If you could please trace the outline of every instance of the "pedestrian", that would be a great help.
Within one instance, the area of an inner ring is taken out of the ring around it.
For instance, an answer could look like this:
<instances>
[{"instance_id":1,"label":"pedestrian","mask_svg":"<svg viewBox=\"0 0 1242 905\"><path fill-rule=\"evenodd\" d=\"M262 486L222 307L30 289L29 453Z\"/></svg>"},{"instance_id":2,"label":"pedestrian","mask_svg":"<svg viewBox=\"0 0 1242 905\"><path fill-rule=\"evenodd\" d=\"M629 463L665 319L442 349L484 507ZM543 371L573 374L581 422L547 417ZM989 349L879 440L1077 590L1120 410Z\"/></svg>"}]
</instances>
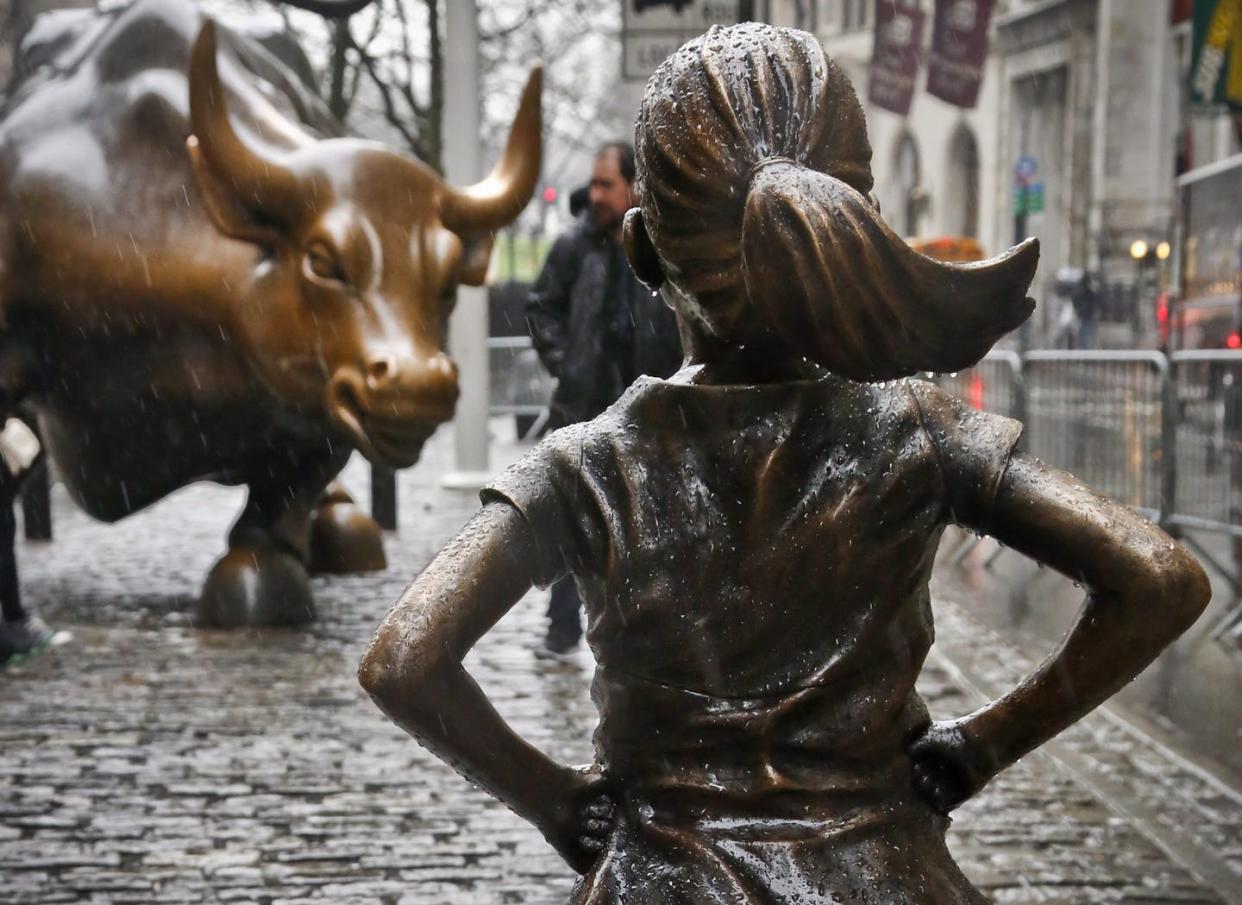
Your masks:
<instances>
[{"instance_id":1,"label":"pedestrian","mask_svg":"<svg viewBox=\"0 0 1242 905\"><path fill-rule=\"evenodd\" d=\"M589 204L589 185L583 185L573 190L569 196L569 210L571 218L576 219L580 217L587 209Z\"/></svg>"},{"instance_id":2,"label":"pedestrian","mask_svg":"<svg viewBox=\"0 0 1242 905\"><path fill-rule=\"evenodd\" d=\"M1099 297L1094 278L1090 271L1084 271L1081 280L1074 289L1071 299L1074 311L1078 321L1078 348L1086 350L1094 349L1096 341L1096 329L1099 305Z\"/></svg>"},{"instance_id":3,"label":"pedestrian","mask_svg":"<svg viewBox=\"0 0 1242 905\"><path fill-rule=\"evenodd\" d=\"M555 242L528 299L526 314L532 340L547 370L557 379L547 426L549 430L594 418L608 407L642 374L666 378L677 371L683 359L675 316L665 303L637 280L625 258L620 241L622 218L633 204L634 152L630 144L614 141L598 149L586 195L587 207L572 227ZM548 612L549 624L541 651L560 656L576 648L581 637L580 598L573 580L567 578L551 588Z\"/></svg>"},{"instance_id":4,"label":"pedestrian","mask_svg":"<svg viewBox=\"0 0 1242 905\"><path fill-rule=\"evenodd\" d=\"M672 299L687 343L688 365L670 380L642 379L600 418L554 433L483 493L482 511L426 568L386 618L360 668L361 681L385 712L434 752L533 823L581 876L573 905L731 902L741 905L834 901L894 905L976 905L985 901L954 863L945 844L946 815L1005 768L1115 693L1197 617L1208 600L1207 578L1188 553L1151 523L1015 449L1021 425L971 408L911 374L967 368L1027 317L1039 246L1032 240L994 260L966 266L931 261L908 248L867 200L872 181L863 111L846 77L809 33L750 24L709 31L674 53L649 81L637 124L639 209L626 216L625 242L637 273ZM914 685L933 636L928 581L941 532L950 521L991 535L1085 584L1088 599L1059 648L1013 691L962 719L933 723ZM546 585L570 571L584 590L595 669L597 765L561 766L514 735L460 665L470 646L535 584Z\"/></svg>"},{"instance_id":5,"label":"pedestrian","mask_svg":"<svg viewBox=\"0 0 1242 905\"><path fill-rule=\"evenodd\" d=\"M10 417L0 429L0 605L4 618L0 623L0 667L15 655L31 652L52 641L53 634L40 619L24 615L14 546L17 525L14 509L22 484L41 464L42 448L37 436L23 420Z\"/></svg>"}]
</instances>

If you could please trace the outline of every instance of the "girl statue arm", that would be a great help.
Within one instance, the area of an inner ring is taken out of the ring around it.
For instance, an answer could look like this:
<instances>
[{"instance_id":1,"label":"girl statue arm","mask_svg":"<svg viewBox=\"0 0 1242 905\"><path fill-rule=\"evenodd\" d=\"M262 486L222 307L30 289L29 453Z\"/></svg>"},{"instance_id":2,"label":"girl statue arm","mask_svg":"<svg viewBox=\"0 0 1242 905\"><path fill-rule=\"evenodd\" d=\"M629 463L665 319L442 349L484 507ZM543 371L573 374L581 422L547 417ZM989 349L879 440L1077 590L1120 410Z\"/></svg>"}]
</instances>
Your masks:
<instances>
[{"instance_id":1,"label":"girl statue arm","mask_svg":"<svg viewBox=\"0 0 1242 905\"><path fill-rule=\"evenodd\" d=\"M612 805L605 792L604 777L596 770L559 765L519 737L504 721L461 664L468 650L531 588L536 551L530 528L515 508L494 501L486 505L412 583L384 619L359 667L360 682L384 713L427 748L536 826L571 866L581 873L590 868L611 827Z\"/></svg>"},{"instance_id":2,"label":"girl statue arm","mask_svg":"<svg viewBox=\"0 0 1242 905\"><path fill-rule=\"evenodd\" d=\"M1178 543L1138 514L1091 491L1072 476L1017 453L1005 471L986 530L999 541L1083 584L1089 594L1066 636L1048 658L1013 690L962 719L932 725L911 747L916 785L938 810L947 812L981 789L991 777L1087 714L1141 672L1158 654L1194 622L1208 603L1211 588L1201 567Z\"/></svg>"}]
</instances>

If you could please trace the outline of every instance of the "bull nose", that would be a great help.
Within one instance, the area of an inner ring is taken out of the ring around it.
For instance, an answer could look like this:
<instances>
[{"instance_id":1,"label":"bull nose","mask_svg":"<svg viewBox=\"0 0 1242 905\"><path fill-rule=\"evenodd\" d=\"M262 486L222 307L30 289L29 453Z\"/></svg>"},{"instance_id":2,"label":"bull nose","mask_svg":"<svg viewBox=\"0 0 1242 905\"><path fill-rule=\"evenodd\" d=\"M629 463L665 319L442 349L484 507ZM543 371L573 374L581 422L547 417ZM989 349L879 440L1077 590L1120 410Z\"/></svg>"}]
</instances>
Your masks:
<instances>
[{"instance_id":1,"label":"bull nose","mask_svg":"<svg viewBox=\"0 0 1242 905\"><path fill-rule=\"evenodd\" d=\"M452 417L458 395L456 365L441 351L425 356L395 353L385 350L368 355L360 366L344 366L338 369L332 378L331 403L347 405L360 421L397 428L404 423L420 422L437 424Z\"/></svg>"},{"instance_id":2,"label":"bull nose","mask_svg":"<svg viewBox=\"0 0 1242 905\"><path fill-rule=\"evenodd\" d=\"M415 462L424 442L439 424L452 418L458 393L455 368L445 355L432 356L424 362L412 362L397 356L377 355L369 358L364 366L348 365L338 368L329 382L325 402L329 416L370 460L405 467Z\"/></svg>"},{"instance_id":3,"label":"bull nose","mask_svg":"<svg viewBox=\"0 0 1242 905\"><path fill-rule=\"evenodd\" d=\"M379 389L387 383L391 374L395 373L396 367L395 358L391 356L384 356L373 360L366 366L367 387L373 390Z\"/></svg>"},{"instance_id":4,"label":"bull nose","mask_svg":"<svg viewBox=\"0 0 1242 905\"><path fill-rule=\"evenodd\" d=\"M454 402L457 396L457 369L451 359L441 351L432 355L418 358L412 356L403 357L390 353L374 354L368 361L364 369L367 389L374 394L395 394L412 398L429 397L440 399L447 394Z\"/></svg>"}]
</instances>

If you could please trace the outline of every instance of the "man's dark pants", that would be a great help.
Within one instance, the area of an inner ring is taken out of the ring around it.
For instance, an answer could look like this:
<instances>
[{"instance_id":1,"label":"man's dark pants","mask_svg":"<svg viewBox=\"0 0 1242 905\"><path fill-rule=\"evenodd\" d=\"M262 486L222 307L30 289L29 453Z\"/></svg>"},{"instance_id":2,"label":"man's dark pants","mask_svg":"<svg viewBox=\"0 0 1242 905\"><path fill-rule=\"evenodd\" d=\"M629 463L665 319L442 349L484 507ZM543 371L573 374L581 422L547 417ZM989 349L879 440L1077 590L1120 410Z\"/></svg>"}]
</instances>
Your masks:
<instances>
[{"instance_id":1,"label":"man's dark pants","mask_svg":"<svg viewBox=\"0 0 1242 905\"><path fill-rule=\"evenodd\" d=\"M581 605L575 581L571 576L566 576L558 581L552 586L548 610L549 622L549 636L575 642L581 637L582 633L579 613Z\"/></svg>"}]
</instances>

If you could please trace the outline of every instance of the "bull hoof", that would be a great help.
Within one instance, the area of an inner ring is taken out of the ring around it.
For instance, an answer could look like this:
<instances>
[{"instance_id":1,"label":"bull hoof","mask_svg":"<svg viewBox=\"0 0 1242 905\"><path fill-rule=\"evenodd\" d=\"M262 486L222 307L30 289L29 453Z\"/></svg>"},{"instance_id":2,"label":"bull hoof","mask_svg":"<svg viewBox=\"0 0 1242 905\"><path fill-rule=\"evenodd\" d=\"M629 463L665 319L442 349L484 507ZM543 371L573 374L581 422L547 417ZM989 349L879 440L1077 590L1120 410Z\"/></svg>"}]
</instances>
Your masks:
<instances>
[{"instance_id":1,"label":"bull hoof","mask_svg":"<svg viewBox=\"0 0 1242 905\"><path fill-rule=\"evenodd\" d=\"M291 555L271 550L235 547L216 563L207 578L196 608L196 623L202 626L230 628L268 626L294 626L315 621L315 610L307 572L303 564Z\"/></svg>"},{"instance_id":2,"label":"bull hoof","mask_svg":"<svg viewBox=\"0 0 1242 905\"><path fill-rule=\"evenodd\" d=\"M29 616L26 620L0 623L0 665L35 654L53 643L56 634L40 620Z\"/></svg>"},{"instance_id":3,"label":"bull hoof","mask_svg":"<svg viewBox=\"0 0 1242 905\"><path fill-rule=\"evenodd\" d=\"M344 500L334 495L324 500L311 524L310 549L310 571L315 574L335 574L380 571L387 567L381 530L378 524L342 493Z\"/></svg>"}]
</instances>

